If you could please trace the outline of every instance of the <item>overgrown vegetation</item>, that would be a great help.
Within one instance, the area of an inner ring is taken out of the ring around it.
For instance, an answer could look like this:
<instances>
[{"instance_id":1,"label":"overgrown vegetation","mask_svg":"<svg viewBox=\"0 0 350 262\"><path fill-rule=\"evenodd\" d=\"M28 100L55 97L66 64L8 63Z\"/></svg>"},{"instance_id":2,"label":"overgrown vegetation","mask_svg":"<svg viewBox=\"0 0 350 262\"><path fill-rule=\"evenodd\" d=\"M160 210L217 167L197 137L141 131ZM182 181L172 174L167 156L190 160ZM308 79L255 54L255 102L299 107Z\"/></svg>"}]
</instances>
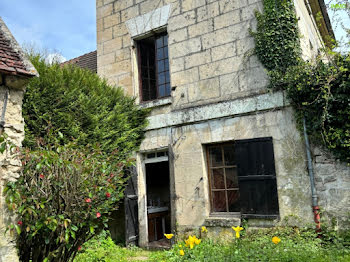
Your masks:
<instances>
[{"instance_id":1,"label":"overgrown vegetation","mask_svg":"<svg viewBox=\"0 0 350 262\"><path fill-rule=\"evenodd\" d=\"M195 244L192 248L183 241L180 241L173 246L171 250L159 252L151 252L141 251L137 248L133 249L124 249L118 246L114 245L109 237L100 237L98 241L94 240L86 243L74 262L89 262L106 261L110 262L125 261L137 261L137 256L144 261L196 261L200 262L205 261L209 262L224 261L253 261L267 262L274 261L298 261L302 262L306 261L333 262L333 261L342 262L349 261L350 257L350 235L342 235L336 232L329 232L329 238L317 238L313 229L285 228L273 228L275 229L244 232L242 237L231 242L215 241L209 239L203 234L199 244ZM277 236L277 241L272 239Z\"/></svg>"},{"instance_id":2,"label":"overgrown vegetation","mask_svg":"<svg viewBox=\"0 0 350 262\"><path fill-rule=\"evenodd\" d=\"M143 131L146 125L147 110L141 110L136 107L132 98L124 95L122 88L111 87L96 74L78 67L66 66L62 68L59 64L47 65L41 55L34 55L31 60L41 76L34 79L29 83L24 97L23 114L26 125L24 146L36 148L38 138L47 142L52 136L48 136L48 130L54 134L63 133L63 143L75 140L77 144L82 145L99 143L103 152L109 153L117 149L120 155L129 155L139 144L143 137Z\"/></svg>"},{"instance_id":3,"label":"overgrown vegetation","mask_svg":"<svg viewBox=\"0 0 350 262\"><path fill-rule=\"evenodd\" d=\"M292 0L263 0L264 12L256 14L258 22L257 31L252 33L255 39L256 45L255 51L259 59L267 69L270 77L270 88L274 90L285 90L290 101L296 111L297 120L301 128L303 118L305 118L308 130L314 143L328 148L335 156L343 161L350 163L350 91L350 54L343 55L327 50L323 50L322 56L317 57L316 61L303 61L301 57L300 41L297 20Z\"/></svg>"},{"instance_id":4,"label":"overgrown vegetation","mask_svg":"<svg viewBox=\"0 0 350 262\"><path fill-rule=\"evenodd\" d=\"M83 243L107 227L112 211L116 210L123 196L128 167L133 163L132 154L138 147L143 137L147 111L138 109L133 99L124 95L122 90L109 85L92 72L69 66L62 68L57 64L47 65L41 56L33 56L31 60L41 76L31 81L24 99L23 113L26 124L25 148L18 154L24 168L17 181L7 183L4 192L9 210L16 214L17 219L9 228L10 232L17 233L16 239L20 260L36 262L47 261L67 262L72 260Z\"/></svg>"}]
</instances>

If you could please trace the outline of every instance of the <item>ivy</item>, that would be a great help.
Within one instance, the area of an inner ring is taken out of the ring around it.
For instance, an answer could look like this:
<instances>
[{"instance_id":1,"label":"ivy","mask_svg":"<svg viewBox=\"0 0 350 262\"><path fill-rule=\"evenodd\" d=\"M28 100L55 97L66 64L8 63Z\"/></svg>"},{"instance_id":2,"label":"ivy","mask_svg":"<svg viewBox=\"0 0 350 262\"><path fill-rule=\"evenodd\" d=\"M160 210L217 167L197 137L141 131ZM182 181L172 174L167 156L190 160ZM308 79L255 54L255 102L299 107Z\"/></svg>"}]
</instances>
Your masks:
<instances>
[{"instance_id":1,"label":"ivy","mask_svg":"<svg viewBox=\"0 0 350 262\"><path fill-rule=\"evenodd\" d=\"M301 54L300 40L297 20L293 0L263 0L264 9L262 13L256 12L257 22L256 32L251 32L256 44L255 53L267 70L270 78L269 88L275 90L284 90L296 113L296 118L300 128L305 117L308 131L314 144L325 147L338 158L343 161L350 163L350 59L349 54L345 55L338 53L324 50L323 54L314 61L303 61Z\"/></svg>"}]
</instances>

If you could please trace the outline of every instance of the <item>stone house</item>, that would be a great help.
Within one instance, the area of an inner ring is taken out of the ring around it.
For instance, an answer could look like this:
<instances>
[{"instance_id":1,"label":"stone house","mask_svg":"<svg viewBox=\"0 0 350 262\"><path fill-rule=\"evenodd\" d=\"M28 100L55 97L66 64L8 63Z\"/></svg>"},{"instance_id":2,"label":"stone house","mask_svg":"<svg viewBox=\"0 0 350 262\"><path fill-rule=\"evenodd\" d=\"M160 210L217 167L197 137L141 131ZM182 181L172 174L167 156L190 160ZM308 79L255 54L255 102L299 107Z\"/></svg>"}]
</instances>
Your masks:
<instances>
[{"instance_id":1,"label":"stone house","mask_svg":"<svg viewBox=\"0 0 350 262\"><path fill-rule=\"evenodd\" d=\"M262 10L262 1L258 0L97 0L97 73L114 85L122 86L127 94L134 96L140 107L152 108L145 137L137 154L136 172L126 192L125 209L126 219L125 234L126 242L144 246L161 245L164 232L175 232L179 235L198 231L203 224L210 228L209 232L231 232L230 227L241 223L245 218L251 226L262 227L277 225L293 217L300 224L313 224L310 183L306 162L306 153L302 134L297 130L292 110L283 92L270 92L266 87L268 81L264 68L252 53L254 42L248 31L256 26L255 10ZM319 149L313 148L316 186L319 204L329 218L335 218L338 223L343 223L350 209L350 168L334 160ZM312 59L323 46L328 36L333 34L323 0L294 0L301 34L301 43L304 59ZM321 14L320 26L316 26L316 15Z\"/></svg>"},{"instance_id":2,"label":"stone house","mask_svg":"<svg viewBox=\"0 0 350 262\"><path fill-rule=\"evenodd\" d=\"M39 75L31 63L25 57L18 44L3 21L0 16L0 111L1 115L0 126L0 135L4 132L8 135L8 139L17 146L21 146L21 143L24 138L24 123L22 115L22 101L26 83L31 78ZM2 154L0 154L0 244L0 261L18 261L17 253L13 243L8 233L5 234L6 227L12 218L6 210L6 206L3 194L4 180L14 180L20 175L21 163L7 150Z\"/></svg>"}]
</instances>

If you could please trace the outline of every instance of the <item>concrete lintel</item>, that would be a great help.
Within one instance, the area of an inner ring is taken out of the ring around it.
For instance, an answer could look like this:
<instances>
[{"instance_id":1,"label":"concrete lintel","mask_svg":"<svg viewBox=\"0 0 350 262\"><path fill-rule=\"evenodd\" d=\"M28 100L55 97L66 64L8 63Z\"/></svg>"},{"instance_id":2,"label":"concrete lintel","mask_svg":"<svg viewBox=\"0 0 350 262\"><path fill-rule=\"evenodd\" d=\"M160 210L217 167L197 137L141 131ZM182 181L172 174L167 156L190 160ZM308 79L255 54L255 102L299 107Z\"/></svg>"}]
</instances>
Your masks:
<instances>
[{"instance_id":1,"label":"concrete lintel","mask_svg":"<svg viewBox=\"0 0 350 262\"><path fill-rule=\"evenodd\" d=\"M214 119L237 115L246 114L259 111L270 110L288 105L284 101L284 95L282 91L270 93L262 94L253 97L249 97L230 101L221 102L216 104L212 104L179 110L180 111L174 111L167 113L148 117L149 124L146 130L151 130L180 125L204 121Z\"/></svg>"},{"instance_id":2,"label":"concrete lintel","mask_svg":"<svg viewBox=\"0 0 350 262\"><path fill-rule=\"evenodd\" d=\"M144 35L153 30L166 26L170 15L171 5L169 4L151 11L147 13L128 20L125 22L131 37L134 38Z\"/></svg>"}]
</instances>

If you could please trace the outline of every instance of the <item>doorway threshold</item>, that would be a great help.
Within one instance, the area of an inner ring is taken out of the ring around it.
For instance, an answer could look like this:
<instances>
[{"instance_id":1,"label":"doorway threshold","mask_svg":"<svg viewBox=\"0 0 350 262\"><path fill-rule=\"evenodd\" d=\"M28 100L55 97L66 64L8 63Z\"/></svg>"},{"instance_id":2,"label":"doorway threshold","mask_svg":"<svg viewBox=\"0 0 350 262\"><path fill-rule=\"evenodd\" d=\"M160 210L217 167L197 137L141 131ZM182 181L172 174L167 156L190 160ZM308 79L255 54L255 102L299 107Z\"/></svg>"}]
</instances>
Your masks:
<instances>
[{"instance_id":1,"label":"doorway threshold","mask_svg":"<svg viewBox=\"0 0 350 262\"><path fill-rule=\"evenodd\" d=\"M163 239L159 239L161 240L149 242L147 248L151 250L162 250L166 249L167 250L171 248L171 245L170 240L169 240L165 238Z\"/></svg>"}]
</instances>

